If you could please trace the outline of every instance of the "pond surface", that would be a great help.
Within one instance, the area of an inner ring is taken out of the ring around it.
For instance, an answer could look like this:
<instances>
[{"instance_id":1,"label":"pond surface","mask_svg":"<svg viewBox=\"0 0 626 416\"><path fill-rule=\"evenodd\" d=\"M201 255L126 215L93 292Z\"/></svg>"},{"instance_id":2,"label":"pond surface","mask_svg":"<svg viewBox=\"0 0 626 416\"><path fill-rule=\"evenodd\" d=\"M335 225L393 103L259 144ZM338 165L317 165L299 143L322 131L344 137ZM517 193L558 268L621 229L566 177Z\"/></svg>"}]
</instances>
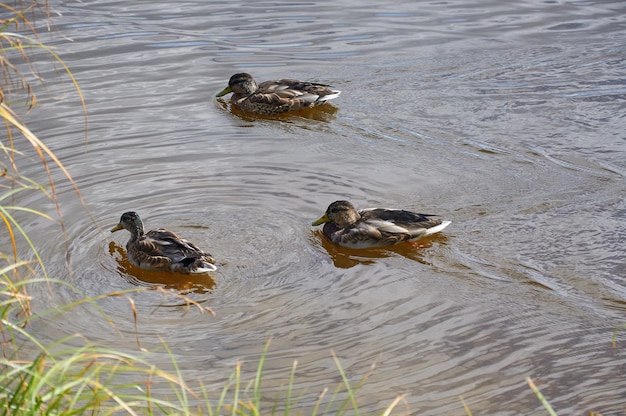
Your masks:
<instances>
[{"instance_id":1,"label":"pond surface","mask_svg":"<svg viewBox=\"0 0 626 416\"><path fill-rule=\"evenodd\" d=\"M334 350L352 381L361 378L375 362L377 367L360 392L362 411L377 412L403 393L410 413L464 415L462 396L474 414L541 415L546 413L524 380L531 376L559 414L581 415L593 410L606 415L626 414L626 338L621 332L616 349L611 348L612 329L626 322L626 16L623 1L399 1L384 3L351 0L296 2L117 1L55 2L57 34L49 42L73 72L85 96L88 114L88 140L80 101L61 72L42 63L39 70L47 81L38 106L25 120L68 167L95 222L89 217L60 172L55 172L68 244L62 244L57 224L36 220L25 228L40 247L51 277L62 278L90 297L140 286L165 285L214 310L217 316L186 311L179 300L152 290L131 295L137 305L139 339L155 363L166 368L172 364L159 336L170 346L187 381L200 380L211 389L222 388L237 360L246 360L252 372L265 342L272 337L265 381L280 391L297 359L296 390L310 392L300 404L303 411L324 387L335 388L339 376L330 352ZM358 207L388 206L435 214L453 222L444 232L422 241L422 247L353 251L332 247L310 223L337 199L348 199ZM139 211L148 229L167 226L211 252L222 265L210 278L171 279L155 274L136 275L123 255L128 233L107 233L125 210ZM333 103L314 111L272 118L248 117L231 109L228 101L214 98L235 72L250 72L258 81L288 77L330 84L343 92ZM114 329L93 306L80 308L37 329L53 338L78 332L97 342L137 352L132 312L127 298L113 297L98 303L115 324ZM80 298L75 292L59 286L52 300L41 290L47 306ZM46 179L34 157L32 167L22 168L42 182Z\"/></svg>"}]
</instances>

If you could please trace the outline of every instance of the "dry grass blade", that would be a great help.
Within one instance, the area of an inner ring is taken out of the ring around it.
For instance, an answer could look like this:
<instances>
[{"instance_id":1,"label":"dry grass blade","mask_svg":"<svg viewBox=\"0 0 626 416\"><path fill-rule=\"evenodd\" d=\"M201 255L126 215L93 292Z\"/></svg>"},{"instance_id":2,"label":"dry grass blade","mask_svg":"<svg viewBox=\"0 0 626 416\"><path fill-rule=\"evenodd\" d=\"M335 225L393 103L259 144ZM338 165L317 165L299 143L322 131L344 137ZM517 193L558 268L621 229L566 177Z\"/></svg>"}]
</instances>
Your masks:
<instances>
[{"instance_id":1,"label":"dry grass blade","mask_svg":"<svg viewBox=\"0 0 626 416\"><path fill-rule=\"evenodd\" d=\"M34 244L30 239L25 231L14 217L10 215L9 210L18 211L24 211L50 219L50 217L42 213L27 208L6 206L0 205L0 214L6 227L7 231L11 236L11 240L15 262L18 262L17 249L17 245L15 237L14 229L18 230L20 234L28 244L42 269L43 274L47 277L47 273L42 260Z\"/></svg>"},{"instance_id":2,"label":"dry grass blade","mask_svg":"<svg viewBox=\"0 0 626 416\"><path fill-rule=\"evenodd\" d=\"M75 182L69 172L53 152L22 123L17 118L13 111L4 103L0 103L0 117L3 118L13 126L19 130L37 152L49 175L52 188L54 189L54 183L52 180L47 162L45 156L46 155L52 159L65 175L72 185L82 204L85 205L79 190Z\"/></svg>"},{"instance_id":3,"label":"dry grass blade","mask_svg":"<svg viewBox=\"0 0 626 416\"><path fill-rule=\"evenodd\" d=\"M469 416L473 416L472 415L471 411L465 401L461 396L460 399L462 403L467 415Z\"/></svg>"},{"instance_id":4,"label":"dry grass blade","mask_svg":"<svg viewBox=\"0 0 626 416\"><path fill-rule=\"evenodd\" d=\"M385 410L385 412L381 415L384 416L389 416L393 410L398 404L400 401L404 401L404 395L398 395L394 400Z\"/></svg>"},{"instance_id":5,"label":"dry grass blade","mask_svg":"<svg viewBox=\"0 0 626 416\"><path fill-rule=\"evenodd\" d=\"M178 298L184 301L186 306L186 310L183 316L189 311L192 305L196 307L201 313L205 312L212 315L212 316L216 316L216 314L210 307L202 306L199 302L195 301L184 295L171 290L166 289L160 286L154 286L149 289L158 291L162 293L165 299L167 299L168 295Z\"/></svg>"},{"instance_id":6,"label":"dry grass blade","mask_svg":"<svg viewBox=\"0 0 626 416\"><path fill-rule=\"evenodd\" d=\"M138 316L135 302L131 297L124 293L114 292L115 293L110 293L105 296L112 297L118 297L122 296L127 299L131 307L133 315L135 334L137 345L140 350L145 351L141 346L138 329Z\"/></svg>"},{"instance_id":7,"label":"dry grass blade","mask_svg":"<svg viewBox=\"0 0 626 416\"><path fill-rule=\"evenodd\" d=\"M17 244L15 239L15 235L12 228L11 224L3 213L4 212L0 212L0 216L4 222L5 224L6 230L8 231L10 238L13 250L13 257L15 262L19 261L18 260L17 251Z\"/></svg>"},{"instance_id":8,"label":"dry grass blade","mask_svg":"<svg viewBox=\"0 0 626 416\"><path fill-rule=\"evenodd\" d=\"M619 331L622 330L626 330L626 323L625 325L619 326L616 327L613 332L612 341L612 346L613 348L617 348L617 336Z\"/></svg>"}]
</instances>

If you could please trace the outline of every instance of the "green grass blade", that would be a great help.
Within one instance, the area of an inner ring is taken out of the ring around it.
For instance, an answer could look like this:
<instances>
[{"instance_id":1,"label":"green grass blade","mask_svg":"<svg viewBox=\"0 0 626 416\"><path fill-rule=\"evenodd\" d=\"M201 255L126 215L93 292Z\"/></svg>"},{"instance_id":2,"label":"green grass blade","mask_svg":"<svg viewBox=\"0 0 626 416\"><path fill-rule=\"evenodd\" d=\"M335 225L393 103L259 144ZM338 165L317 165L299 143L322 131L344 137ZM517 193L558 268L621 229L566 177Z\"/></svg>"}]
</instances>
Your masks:
<instances>
[{"instance_id":1,"label":"green grass blade","mask_svg":"<svg viewBox=\"0 0 626 416\"><path fill-rule=\"evenodd\" d=\"M292 391L297 364L297 360L295 360L292 366L292 371L291 371L289 380L287 388L287 394L286 399L285 410L284 412L285 416L289 416L291 403L291 399Z\"/></svg>"},{"instance_id":2,"label":"green grass blade","mask_svg":"<svg viewBox=\"0 0 626 416\"><path fill-rule=\"evenodd\" d=\"M332 355L345 386L348 394L348 399L346 399L339 409L339 413L341 414L346 405L349 400L352 404L353 409L356 416L360 416L360 414L356 400L355 394L355 390L351 388L349 381L340 363L338 358L334 352L332 352Z\"/></svg>"},{"instance_id":3,"label":"green grass blade","mask_svg":"<svg viewBox=\"0 0 626 416\"><path fill-rule=\"evenodd\" d=\"M544 407L548 412L550 416L557 416L557 414L552 408L548 402L536 386L530 377L529 376L526 380L528 384Z\"/></svg>"},{"instance_id":4,"label":"green grass blade","mask_svg":"<svg viewBox=\"0 0 626 416\"><path fill-rule=\"evenodd\" d=\"M253 404L256 409L261 409L261 389L262 375L266 356L270 346L271 342L271 336L266 343L262 352L257 369L253 386Z\"/></svg>"},{"instance_id":5,"label":"green grass blade","mask_svg":"<svg viewBox=\"0 0 626 416\"><path fill-rule=\"evenodd\" d=\"M613 332L612 341L612 347L615 348L617 347L617 335L620 330L625 329L626 329L626 323L625 325L619 326L616 327Z\"/></svg>"}]
</instances>

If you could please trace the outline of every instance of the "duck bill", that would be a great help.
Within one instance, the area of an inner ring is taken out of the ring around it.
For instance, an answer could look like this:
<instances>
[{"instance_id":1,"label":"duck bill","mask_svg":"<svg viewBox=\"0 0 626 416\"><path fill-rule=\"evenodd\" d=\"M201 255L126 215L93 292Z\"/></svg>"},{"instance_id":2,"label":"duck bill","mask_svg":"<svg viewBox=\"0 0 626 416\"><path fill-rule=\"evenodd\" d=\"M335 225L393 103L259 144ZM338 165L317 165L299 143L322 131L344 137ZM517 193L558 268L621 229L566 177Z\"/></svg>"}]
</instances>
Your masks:
<instances>
[{"instance_id":1,"label":"duck bill","mask_svg":"<svg viewBox=\"0 0 626 416\"><path fill-rule=\"evenodd\" d=\"M317 220L312 223L313 226L321 225L330 221L327 214L325 214Z\"/></svg>"},{"instance_id":2,"label":"duck bill","mask_svg":"<svg viewBox=\"0 0 626 416\"><path fill-rule=\"evenodd\" d=\"M111 233L113 233L122 229L123 229L123 228L122 224L119 224L117 225L110 230Z\"/></svg>"},{"instance_id":3,"label":"duck bill","mask_svg":"<svg viewBox=\"0 0 626 416\"><path fill-rule=\"evenodd\" d=\"M225 88L216 95L216 97L221 97L232 92L232 90L230 86L228 86Z\"/></svg>"}]
</instances>

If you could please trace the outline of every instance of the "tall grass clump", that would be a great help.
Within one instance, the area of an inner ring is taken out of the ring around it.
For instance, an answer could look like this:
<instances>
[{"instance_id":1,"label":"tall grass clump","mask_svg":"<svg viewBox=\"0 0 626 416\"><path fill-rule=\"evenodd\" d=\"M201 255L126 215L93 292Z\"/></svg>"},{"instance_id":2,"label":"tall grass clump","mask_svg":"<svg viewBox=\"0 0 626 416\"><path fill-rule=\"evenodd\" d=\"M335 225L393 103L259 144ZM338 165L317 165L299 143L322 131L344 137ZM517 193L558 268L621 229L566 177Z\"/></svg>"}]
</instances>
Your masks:
<instances>
[{"instance_id":1,"label":"tall grass clump","mask_svg":"<svg viewBox=\"0 0 626 416\"><path fill-rule=\"evenodd\" d=\"M20 223L39 216L51 222L54 218L32 206L19 205L23 194L37 193L44 201L53 203L62 230L63 224L51 169L60 169L73 186L79 199L80 194L68 171L50 149L26 126L19 114L31 111L37 102L33 86L41 79L29 54L33 50L43 50L52 60L62 66L76 87L78 95L82 102L82 95L70 71L57 54L40 41L35 27L27 16L47 18L47 8L36 2L17 2L15 6L0 4L0 104L0 116L4 122L5 135L0 135L0 296L0 315L4 320L0 330L5 342L10 334L4 319L25 325L32 311L27 282L48 278L44 264L35 244L29 237ZM29 150L35 152L48 179L48 183L42 184L22 174L19 168L21 159L25 159Z\"/></svg>"},{"instance_id":2,"label":"tall grass clump","mask_svg":"<svg viewBox=\"0 0 626 416\"><path fill-rule=\"evenodd\" d=\"M206 407L208 414L242 416L281 415L288 416L292 414L299 415L330 415L341 416L349 414L360 416L361 412L359 408L357 393L374 370L374 366L356 383L351 382L345 373L338 358L333 352L333 358L337 367L341 380L332 391L325 387L321 392L306 393L293 391L296 377L297 361L294 362L283 391L272 398L268 398L268 393L262 386L265 362L270 342L268 341L261 355L256 371L250 379L246 379L242 374L242 362L237 363L235 368L217 400L211 401L209 394L205 393ZM391 415L398 404L404 400L402 395L398 396L379 414L383 416ZM307 402L307 411L297 410L302 407L302 402ZM411 414L407 407L401 414Z\"/></svg>"},{"instance_id":3,"label":"tall grass clump","mask_svg":"<svg viewBox=\"0 0 626 416\"><path fill-rule=\"evenodd\" d=\"M0 3L0 116L4 122L5 135L0 135L0 403L0 414L14 415L49 414L78 414L106 409L110 414L122 410L134 415L133 405L150 401L149 387L152 380L161 379L180 388L184 385L180 380L159 370L140 358L95 345L77 335L44 345L28 329L29 320L47 315L46 313L33 313L28 288L35 284L66 284L49 277L35 241L31 240L20 222L32 220L31 216L54 221L52 216L33 207L20 205L21 195L36 193L43 202L52 202L62 232L63 222L51 172L59 168L74 188L79 199L80 194L69 172L44 142L33 133L22 120L21 114L31 111L37 104L33 84L41 81L30 53L35 50L42 51L54 62L63 69L72 82L84 107L82 94L72 74L55 52L40 41L31 18L47 19L47 7L35 2L18 2L14 6ZM20 158L25 158L28 150L35 152L49 182L42 184L20 173ZM172 404L166 405L153 400L154 407L173 408Z\"/></svg>"}]
</instances>

